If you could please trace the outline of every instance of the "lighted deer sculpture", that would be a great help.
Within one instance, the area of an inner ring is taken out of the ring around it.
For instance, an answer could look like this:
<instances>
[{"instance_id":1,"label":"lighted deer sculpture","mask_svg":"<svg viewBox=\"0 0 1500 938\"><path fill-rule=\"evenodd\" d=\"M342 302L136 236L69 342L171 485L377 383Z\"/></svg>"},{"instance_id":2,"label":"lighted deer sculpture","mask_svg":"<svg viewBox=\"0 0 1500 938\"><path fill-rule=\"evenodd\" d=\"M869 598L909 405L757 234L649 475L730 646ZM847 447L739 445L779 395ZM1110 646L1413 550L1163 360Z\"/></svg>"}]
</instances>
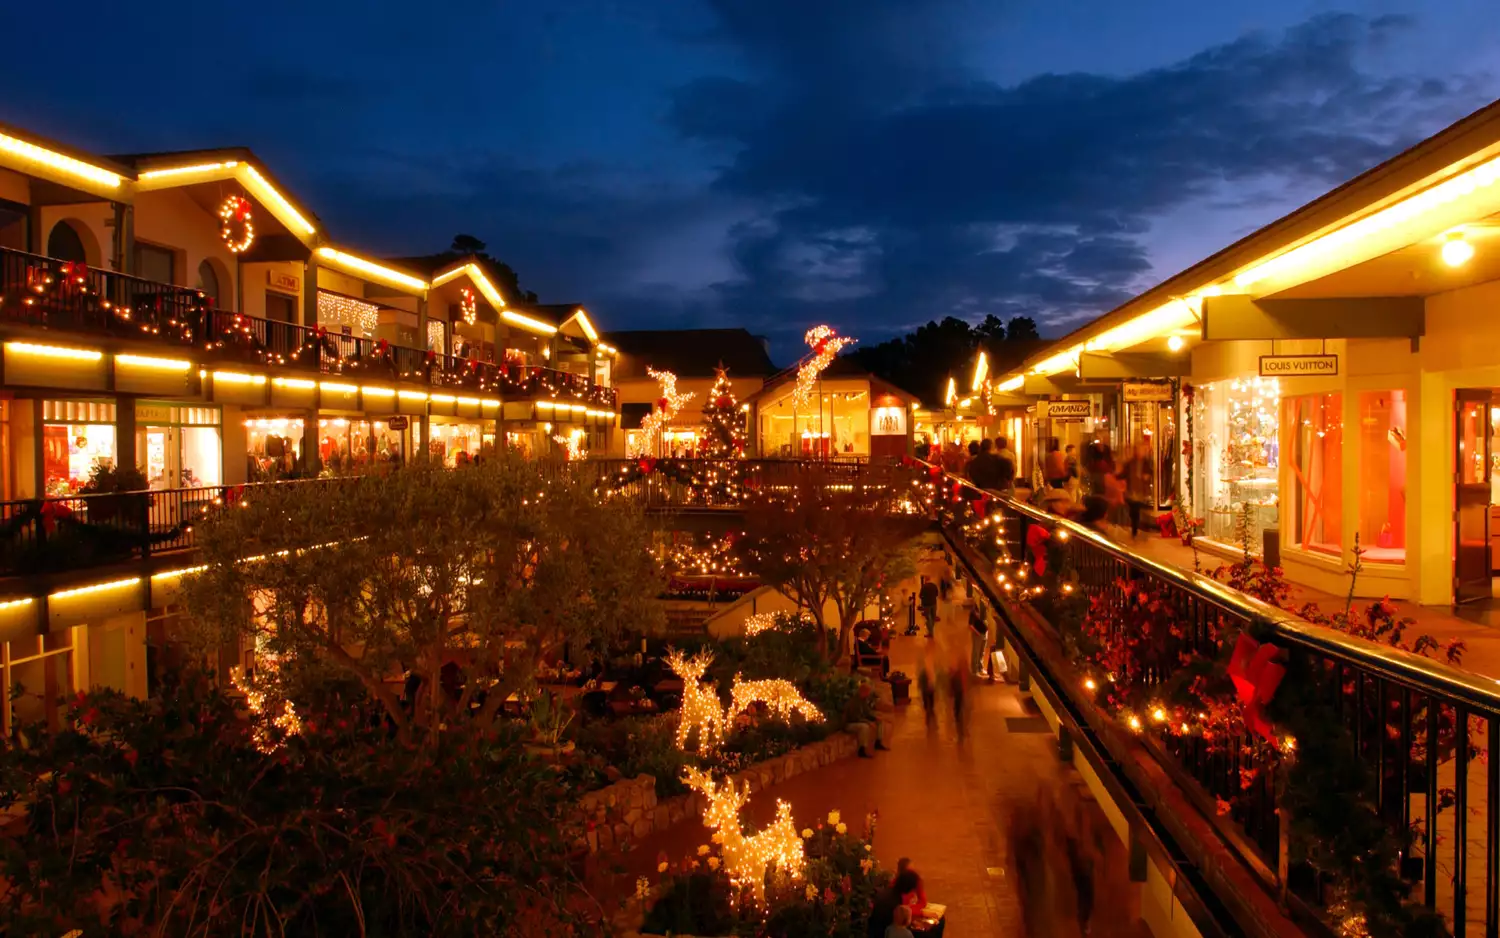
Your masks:
<instances>
[{"instance_id":1,"label":"lighted deer sculpture","mask_svg":"<svg viewBox=\"0 0 1500 938\"><path fill-rule=\"evenodd\" d=\"M697 729L698 752L708 754L714 752L723 741L733 719L755 703L764 703L772 717L786 721L797 713L810 722L820 722L824 717L815 706L804 698L791 682L780 679L745 681L736 674L731 691L731 704L727 711L721 707L716 689L711 683L701 680L714 659L712 652L702 651L690 658L673 648L664 660L684 683L684 694L677 734L677 746L685 751L694 729Z\"/></svg>"},{"instance_id":2,"label":"lighted deer sculpture","mask_svg":"<svg viewBox=\"0 0 1500 938\"><path fill-rule=\"evenodd\" d=\"M699 752L709 754L715 751L722 742L725 734L725 718L714 686L701 680L715 657L706 650L688 659L680 650L671 649L665 660L669 667L684 683L683 699L676 740L679 749L686 751L693 729L697 729L697 743Z\"/></svg>"},{"instance_id":3,"label":"lighted deer sculpture","mask_svg":"<svg viewBox=\"0 0 1500 938\"><path fill-rule=\"evenodd\" d=\"M785 800L778 800L778 811L774 821L754 835L744 835L739 813L750 797L749 784L738 789L730 778L718 785L710 775L694 767L687 767L683 779L689 787L702 793L708 802L703 817L704 826L716 831L720 836L724 867L732 882L741 887L750 886L757 902L763 906L765 899L765 879L769 869L781 869L794 879L801 877L805 864L803 843L792 821L791 807Z\"/></svg>"},{"instance_id":4,"label":"lighted deer sculpture","mask_svg":"<svg viewBox=\"0 0 1500 938\"><path fill-rule=\"evenodd\" d=\"M732 690L732 701L727 718L731 719L746 710L754 703L764 703L772 717L788 722L793 714L799 714L810 722L821 722L824 716L813 704L805 699L791 682L783 679L744 681L736 674Z\"/></svg>"}]
</instances>

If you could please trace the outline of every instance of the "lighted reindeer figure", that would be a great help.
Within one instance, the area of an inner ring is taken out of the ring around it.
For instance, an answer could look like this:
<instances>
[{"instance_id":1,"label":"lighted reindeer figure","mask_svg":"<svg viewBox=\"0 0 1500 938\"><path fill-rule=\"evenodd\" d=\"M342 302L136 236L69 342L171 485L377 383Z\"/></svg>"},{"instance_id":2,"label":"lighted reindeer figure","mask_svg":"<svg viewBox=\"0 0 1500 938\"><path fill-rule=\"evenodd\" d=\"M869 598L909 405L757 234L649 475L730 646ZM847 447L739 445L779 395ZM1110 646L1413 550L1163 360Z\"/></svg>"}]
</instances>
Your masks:
<instances>
[{"instance_id":1,"label":"lighted reindeer figure","mask_svg":"<svg viewBox=\"0 0 1500 938\"><path fill-rule=\"evenodd\" d=\"M752 836L744 835L739 813L750 797L749 784L738 789L730 778L718 786L709 774L694 767L687 767L683 779L689 787L702 793L708 802L703 817L704 826L716 831L720 836L724 867L734 885L752 888L757 904L765 905L765 878L770 868L780 869L795 879L801 876L805 863L803 844L793 823L790 804L778 799L778 809L775 821Z\"/></svg>"},{"instance_id":2,"label":"lighted reindeer figure","mask_svg":"<svg viewBox=\"0 0 1500 938\"><path fill-rule=\"evenodd\" d=\"M696 728L698 749L703 754L713 753L723 741L725 733L725 720L715 687L701 680L714 659L712 652L703 651L689 659L679 650L671 649L665 660L669 667L685 684L676 741L679 748L686 751L692 731Z\"/></svg>"},{"instance_id":3,"label":"lighted reindeer figure","mask_svg":"<svg viewBox=\"0 0 1500 938\"><path fill-rule=\"evenodd\" d=\"M781 679L745 681L737 673L732 689L732 701L727 718L731 719L743 712L756 702L764 703L772 717L788 722L794 713L799 714L809 722L822 722L823 716L816 706L805 699L791 682Z\"/></svg>"},{"instance_id":4,"label":"lighted reindeer figure","mask_svg":"<svg viewBox=\"0 0 1500 938\"><path fill-rule=\"evenodd\" d=\"M811 722L820 722L824 717L815 706L804 698L791 682L780 679L745 681L736 674L731 691L731 704L727 712L721 708L716 689L702 679L714 657L712 652L703 651L689 659L679 650L672 649L666 657L667 664L684 683L684 694L677 734L677 746L686 752L693 730L697 729L698 752L711 754L721 745L733 719L755 703L764 703L773 717L786 721L796 714Z\"/></svg>"}]
</instances>

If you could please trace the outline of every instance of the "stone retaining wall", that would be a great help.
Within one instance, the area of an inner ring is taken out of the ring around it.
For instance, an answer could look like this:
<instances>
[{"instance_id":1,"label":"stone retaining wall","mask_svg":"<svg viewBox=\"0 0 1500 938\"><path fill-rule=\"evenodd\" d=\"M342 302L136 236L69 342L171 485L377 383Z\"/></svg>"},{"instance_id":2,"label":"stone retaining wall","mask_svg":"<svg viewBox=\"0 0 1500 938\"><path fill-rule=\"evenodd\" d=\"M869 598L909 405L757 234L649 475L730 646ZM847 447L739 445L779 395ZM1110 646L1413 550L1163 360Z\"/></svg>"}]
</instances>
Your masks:
<instances>
[{"instance_id":1,"label":"stone retaining wall","mask_svg":"<svg viewBox=\"0 0 1500 938\"><path fill-rule=\"evenodd\" d=\"M586 845L590 853L618 851L630 843L688 820L700 818L707 802L700 793L692 792L658 800L654 776L641 775L631 779L625 779L584 795L579 802L579 811L588 830L578 846ZM840 732L777 757L753 765L730 777L739 785L748 784L752 793L770 788L798 775L854 755L858 749L858 742L852 734Z\"/></svg>"}]
</instances>

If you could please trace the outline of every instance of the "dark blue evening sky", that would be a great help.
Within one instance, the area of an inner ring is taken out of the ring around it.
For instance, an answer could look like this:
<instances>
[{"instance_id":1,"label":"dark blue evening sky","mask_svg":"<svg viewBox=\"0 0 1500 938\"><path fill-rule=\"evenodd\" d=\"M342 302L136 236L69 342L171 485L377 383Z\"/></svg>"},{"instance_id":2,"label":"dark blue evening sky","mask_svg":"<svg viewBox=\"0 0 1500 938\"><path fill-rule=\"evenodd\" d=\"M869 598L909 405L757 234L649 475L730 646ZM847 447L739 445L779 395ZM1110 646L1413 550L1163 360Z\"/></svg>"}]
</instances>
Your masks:
<instances>
[{"instance_id":1,"label":"dark blue evening sky","mask_svg":"<svg viewBox=\"0 0 1500 938\"><path fill-rule=\"evenodd\" d=\"M935 317L1033 314L1054 333L1102 311L1496 97L1500 36L1493 0L1372 0L1339 5L1311 0L1205 3L1200 0L554 0L205 3L201 0L113 4L84 0L56 9L30 3L7 11L0 119L103 153L248 144L346 242L379 254L437 251L459 230L484 238L544 300L588 302L605 328L740 324L772 336L780 359L793 357L801 330L828 321L870 343Z\"/></svg>"}]
</instances>

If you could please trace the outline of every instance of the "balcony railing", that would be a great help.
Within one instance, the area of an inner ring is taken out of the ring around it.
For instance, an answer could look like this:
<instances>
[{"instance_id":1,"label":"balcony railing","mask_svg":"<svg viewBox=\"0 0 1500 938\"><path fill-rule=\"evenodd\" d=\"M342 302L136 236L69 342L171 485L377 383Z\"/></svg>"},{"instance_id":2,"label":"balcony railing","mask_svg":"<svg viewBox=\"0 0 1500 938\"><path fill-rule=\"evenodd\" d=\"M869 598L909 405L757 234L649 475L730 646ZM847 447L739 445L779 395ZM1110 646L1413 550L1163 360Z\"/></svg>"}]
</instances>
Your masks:
<instances>
[{"instance_id":1,"label":"balcony railing","mask_svg":"<svg viewBox=\"0 0 1500 938\"><path fill-rule=\"evenodd\" d=\"M138 560L157 554L193 548L193 525L212 507L254 497L271 486L339 484L338 476L328 478L15 500L0 502L0 577L83 569ZM553 470L583 472L596 484L604 485L655 510L711 509L738 510L747 493L790 486L814 465L834 484L883 486L904 481L910 474L894 466L862 463L777 460L664 460L652 462L650 472L642 472L640 460L600 459L578 464L552 464ZM712 476L716 483L705 486L702 481Z\"/></svg>"},{"instance_id":2,"label":"balcony railing","mask_svg":"<svg viewBox=\"0 0 1500 938\"><path fill-rule=\"evenodd\" d=\"M1157 648L1146 681L1165 690L1190 669L1222 660L1215 636L1243 629L1264 633L1289 656L1286 673L1310 680L1315 699L1327 700L1373 782L1375 810L1393 832L1413 831L1413 847L1397 864L1418 902L1443 914L1457 936L1500 931L1500 687L1493 681L1434 660L1314 624L1258 601L1218 581L1136 555L1087 528L1019 502L988 493L989 515L1001 515L1002 554L1030 564L1035 544L1028 538L1031 527L1066 532L1065 551L1078 579L1075 588L1094 602L1120 600L1127 589L1161 597L1176 622L1168 647ZM1194 733L1152 732L1145 716L1140 739L1159 763L1270 889L1287 889L1286 819L1277 814L1277 794L1286 762L1253 762L1251 738L1208 740ZM1019 609L993 576L981 579L980 588L1019 617ZM987 561L952 523L949 537L981 571ZM1065 682L1062 691L1092 711L1093 695L1084 691L1081 679ZM960 491L943 490L951 504L970 504L982 494L960 481ZM1318 906L1318 883L1299 889L1308 906ZM1326 754L1308 751L1296 756L1314 760ZM1041 616L1030 619L1052 629Z\"/></svg>"},{"instance_id":3,"label":"balcony railing","mask_svg":"<svg viewBox=\"0 0 1500 938\"><path fill-rule=\"evenodd\" d=\"M379 380L400 380L524 399L543 397L569 398L614 411L617 404L617 390L592 383L587 377L544 367L486 362L391 344L384 340L356 337L215 308L201 292L8 249L0 249L0 322L198 349L211 361L330 374L356 375Z\"/></svg>"}]
</instances>

